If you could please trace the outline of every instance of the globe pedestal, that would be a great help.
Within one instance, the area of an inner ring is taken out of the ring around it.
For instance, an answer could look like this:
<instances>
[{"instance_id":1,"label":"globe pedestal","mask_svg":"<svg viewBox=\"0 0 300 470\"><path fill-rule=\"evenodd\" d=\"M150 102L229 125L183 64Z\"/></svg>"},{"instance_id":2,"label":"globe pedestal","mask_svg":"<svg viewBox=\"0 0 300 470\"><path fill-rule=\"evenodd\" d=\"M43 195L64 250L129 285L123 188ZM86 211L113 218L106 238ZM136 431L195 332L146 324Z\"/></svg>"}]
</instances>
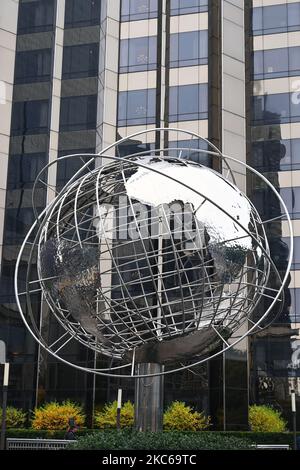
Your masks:
<instances>
[{"instance_id":1,"label":"globe pedestal","mask_svg":"<svg viewBox=\"0 0 300 470\"><path fill-rule=\"evenodd\" d=\"M137 378L135 384L135 427L138 431L147 432L145 431L154 432L161 431L163 426L163 377L161 374L160 376ZM141 363L136 365L136 375L149 375L163 372L164 365L156 363Z\"/></svg>"}]
</instances>

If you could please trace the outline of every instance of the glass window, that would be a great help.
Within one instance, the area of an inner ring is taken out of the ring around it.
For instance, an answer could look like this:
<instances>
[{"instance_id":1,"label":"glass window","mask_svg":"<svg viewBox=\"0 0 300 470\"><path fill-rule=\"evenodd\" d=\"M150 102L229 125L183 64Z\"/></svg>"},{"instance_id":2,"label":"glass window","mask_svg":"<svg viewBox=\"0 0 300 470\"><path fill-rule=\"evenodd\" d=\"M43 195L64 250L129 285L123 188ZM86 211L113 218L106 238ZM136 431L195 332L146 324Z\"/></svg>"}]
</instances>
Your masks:
<instances>
[{"instance_id":1,"label":"glass window","mask_svg":"<svg viewBox=\"0 0 300 470\"><path fill-rule=\"evenodd\" d=\"M169 106L169 122L204 119L208 119L208 89L207 84L201 84L199 85L190 85L174 87L170 87Z\"/></svg>"},{"instance_id":2,"label":"glass window","mask_svg":"<svg viewBox=\"0 0 300 470\"><path fill-rule=\"evenodd\" d=\"M253 9L252 24L253 34L256 35L270 34L300 30L300 3L298 2L285 4L268 6L264 7L258 7Z\"/></svg>"},{"instance_id":3,"label":"glass window","mask_svg":"<svg viewBox=\"0 0 300 470\"><path fill-rule=\"evenodd\" d=\"M150 37L145 37L130 39L126 39L121 41L120 52L120 72L123 73L143 71L156 69L157 64L156 60L157 52L157 41L156 37Z\"/></svg>"},{"instance_id":4,"label":"glass window","mask_svg":"<svg viewBox=\"0 0 300 470\"><path fill-rule=\"evenodd\" d=\"M171 0L171 15L177 15L204 12L208 10L208 0Z\"/></svg>"},{"instance_id":5,"label":"glass window","mask_svg":"<svg viewBox=\"0 0 300 470\"><path fill-rule=\"evenodd\" d=\"M48 131L49 100L42 100L40 101L16 102L13 103L12 112L12 122L11 131L12 135L32 134L45 133Z\"/></svg>"},{"instance_id":6,"label":"glass window","mask_svg":"<svg viewBox=\"0 0 300 470\"><path fill-rule=\"evenodd\" d=\"M211 167L211 156L204 152L198 151L195 150L209 150L209 146L205 141L192 138L189 140L183 140L175 142L169 142L169 147L175 149L170 151L170 156L177 158L187 159L206 166Z\"/></svg>"},{"instance_id":7,"label":"glass window","mask_svg":"<svg viewBox=\"0 0 300 470\"><path fill-rule=\"evenodd\" d=\"M98 73L98 68L99 48L98 44L88 44L86 45L82 45L70 46L64 47L63 64L63 68L62 75L63 79L68 79L75 78L96 76Z\"/></svg>"},{"instance_id":8,"label":"glass window","mask_svg":"<svg viewBox=\"0 0 300 470\"><path fill-rule=\"evenodd\" d=\"M10 155L9 157L8 170L7 185L7 189L11 190L23 188L32 188L36 177L38 174L47 163L47 159L46 154L42 153L38 153L34 154ZM46 171L40 178L45 181L47 175ZM38 183L38 186L45 186L41 183Z\"/></svg>"},{"instance_id":9,"label":"glass window","mask_svg":"<svg viewBox=\"0 0 300 470\"><path fill-rule=\"evenodd\" d=\"M83 157L81 158L77 157L75 158L71 158L62 160L58 160L57 171L57 187L62 188L79 169L83 166L84 162L88 161L92 157ZM74 149L76 150L60 151L58 156L61 157L68 155L77 154L94 153L96 149ZM88 170L88 168L81 173L82 175L92 169L90 165Z\"/></svg>"},{"instance_id":10,"label":"glass window","mask_svg":"<svg viewBox=\"0 0 300 470\"><path fill-rule=\"evenodd\" d=\"M292 47L288 49L289 53L289 74L293 76L294 75L299 75L300 73L300 47Z\"/></svg>"},{"instance_id":11,"label":"glass window","mask_svg":"<svg viewBox=\"0 0 300 470\"><path fill-rule=\"evenodd\" d=\"M149 124L155 124L156 93L156 89L146 89L144 90L137 90L119 93L118 120L118 126L122 126Z\"/></svg>"},{"instance_id":12,"label":"glass window","mask_svg":"<svg viewBox=\"0 0 300 470\"><path fill-rule=\"evenodd\" d=\"M300 187L295 187L291 188L281 188L280 190L280 194L282 197L292 218L295 219L299 219L300 217Z\"/></svg>"},{"instance_id":13,"label":"glass window","mask_svg":"<svg viewBox=\"0 0 300 470\"><path fill-rule=\"evenodd\" d=\"M54 0L36 0L38 1L22 2L19 3L18 32L20 34L53 30L54 20L54 7L55 5Z\"/></svg>"},{"instance_id":14,"label":"glass window","mask_svg":"<svg viewBox=\"0 0 300 470\"><path fill-rule=\"evenodd\" d=\"M11 245L22 243L29 230L32 226L35 220L35 217L32 208L23 208L19 209L6 209L5 225L4 238L4 243Z\"/></svg>"},{"instance_id":15,"label":"glass window","mask_svg":"<svg viewBox=\"0 0 300 470\"><path fill-rule=\"evenodd\" d=\"M289 48L281 48L254 52L254 79L264 79L298 75L300 72L300 47L293 47Z\"/></svg>"},{"instance_id":16,"label":"glass window","mask_svg":"<svg viewBox=\"0 0 300 470\"><path fill-rule=\"evenodd\" d=\"M300 21L300 3L289 3L288 6L288 23L289 31L297 30L299 29Z\"/></svg>"},{"instance_id":17,"label":"glass window","mask_svg":"<svg viewBox=\"0 0 300 470\"><path fill-rule=\"evenodd\" d=\"M78 27L91 25L100 24L101 0L66 0L65 25L66 28Z\"/></svg>"},{"instance_id":18,"label":"glass window","mask_svg":"<svg viewBox=\"0 0 300 470\"><path fill-rule=\"evenodd\" d=\"M197 31L175 34L171 34L170 39L170 67L178 67L198 65L207 64L208 58L208 33L207 29L202 31Z\"/></svg>"},{"instance_id":19,"label":"glass window","mask_svg":"<svg viewBox=\"0 0 300 470\"><path fill-rule=\"evenodd\" d=\"M87 96L71 97L61 98L60 123L60 131L72 131L88 129L92 129L96 127L97 101L97 96L93 95Z\"/></svg>"},{"instance_id":20,"label":"glass window","mask_svg":"<svg viewBox=\"0 0 300 470\"><path fill-rule=\"evenodd\" d=\"M299 236L295 236L293 239L294 243L293 260L292 269L300 270L300 238ZM289 247L289 243L290 239L288 238L284 238L282 239Z\"/></svg>"},{"instance_id":21,"label":"glass window","mask_svg":"<svg viewBox=\"0 0 300 470\"><path fill-rule=\"evenodd\" d=\"M16 53L15 79L15 83L19 84L22 83L26 83L44 81L50 80L51 74L52 53L52 49L45 49L41 50L38 50L19 52Z\"/></svg>"},{"instance_id":22,"label":"glass window","mask_svg":"<svg viewBox=\"0 0 300 470\"><path fill-rule=\"evenodd\" d=\"M290 94L286 93L278 94L259 96L255 96L253 99L253 123L269 124L276 123L285 123L290 122ZM296 108L295 111L296 114Z\"/></svg>"},{"instance_id":23,"label":"glass window","mask_svg":"<svg viewBox=\"0 0 300 470\"><path fill-rule=\"evenodd\" d=\"M156 18L158 13L158 0L122 0L121 17L121 21L130 21L146 19Z\"/></svg>"}]
</instances>

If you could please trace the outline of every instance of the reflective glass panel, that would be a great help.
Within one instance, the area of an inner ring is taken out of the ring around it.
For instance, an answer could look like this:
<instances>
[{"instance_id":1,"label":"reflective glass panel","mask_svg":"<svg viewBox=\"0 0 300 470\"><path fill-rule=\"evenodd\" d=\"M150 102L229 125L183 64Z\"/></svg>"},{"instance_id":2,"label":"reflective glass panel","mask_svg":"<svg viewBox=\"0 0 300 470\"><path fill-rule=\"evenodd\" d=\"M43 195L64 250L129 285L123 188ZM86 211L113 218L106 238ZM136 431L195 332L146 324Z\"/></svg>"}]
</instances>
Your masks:
<instances>
[{"instance_id":1,"label":"reflective glass panel","mask_svg":"<svg viewBox=\"0 0 300 470\"><path fill-rule=\"evenodd\" d=\"M60 131L72 131L88 129L92 129L96 127L97 101L97 96L93 95L88 96L70 97L61 98L60 123Z\"/></svg>"},{"instance_id":2,"label":"reflective glass panel","mask_svg":"<svg viewBox=\"0 0 300 470\"><path fill-rule=\"evenodd\" d=\"M54 21L54 16L55 4L54 0L36 0L38 1L20 2L19 5L18 30L18 34L22 34L34 32L48 31L53 29Z\"/></svg>"},{"instance_id":3,"label":"reflective glass panel","mask_svg":"<svg viewBox=\"0 0 300 470\"><path fill-rule=\"evenodd\" d=\"M271 34L292 31L296 31L300 29L300 5L299 1L294 3L286 3L279 5L274 5L262 7L257 7L253 9L252 24L253 34L256 35Z\"/></svg>"},{"instance_id":4,"label":"reflective glass panel","mask_svg":"<svg viewBox=\"0 0 300 470\"><path fill-rule=\"evenodd\" d=\"M12 112L12 120L11 131L12 135L33 134L44 133L48 131L48 127L49 104L48 100L39 101L17 102L13 103Z\"/></svg>"},{"instance_id":5,"label":"reflective glass panel","mask_svg":"<svg viewBox=\"0 0 300 470\"><path fill-rule=\"evenodd\" d=\"M204 12L208 10L208 0L171 0L171 15L177 15Z\"/></svg>"},{"instance_id":6,"label":"reflective glass panel","mask_svg":"<svg viewBox=\"0 0 300 470\"><path fill-rule=\"evenodd\" d=\"M52 55L52 49L41 49L43 50L38 50L19 52L16 53L15 71L15 83L19 84L22 83L26 83L50 80L51 75Z\"/></svg>"},{"instance_id":7,"label":"reflective glass panel","mask_svg":"<svg viewBox=\"0 0 300 470\"><path fill-rule=\"evenodd\" d=\"M152 70L156 69L157 43L156 37L147 36L149 37L145 37L128 39L121 40L120 53L120 67L119 69L121 73L136 72L141 71Z\"/></svg>"},{"instance_id":8,"label":"reflective glass panel","mask_svg":"<svg viewBox=\"0 0 300 470\"><path fill-rule=\"evenodd\" d=\"M155 123L156 89L147 89L145 90L137 90L119 93L118 120L118 125L121 126L134 125L147 124L151 124Z\"/></svg>"},{"instance_id":9,"label":"reflective glass panel","mask_svg":"<svg viewBox=\"0 0 300 470\"><path fill-rule=\"evenodd\" d=\"M47 159L46 154L42 153L37 153L34 154L10 155L8 167L7 188L9 190L23 188L32 188L35 180L38 174L46 164ZM44 173L41 177L42 180L45 180L47 174ZM41 187L42 183L41 182L36 185Z\"/></svg>"},{"instance_id":10,"label":"reflective glass panel","mask_svg":"<svg viewBox=\"0 0 300 470\"><path fill-rule=\"evenodd\" d=\"M198 85L188 85L176 87L170 87L169 108L169 122L207 119L208 115L208 97L207 93L208 89L207 84L202 84Z\"/></svg>"},{"instance_id":11,"label":"reflective glass panel","mask_svg":"<svg viewBox=\"0 0 300 470\"><path fill-rule=\"evenodd\" d=\"M156 18L158 11L158 0L122 0L121 15L121 21L130 21L146 19Z\"/></svg>"},{"instance_id":12,"label":"reflective glass panel","mask_svg":"<svg viewBox=\"0 0 300 470\"><path fill-rule=\"evenodd\" d=\"M100 24L101 0L66 0L65 21L65 27L68 28L86 26Z\"/></svg>"},{"instance_id":13,"label":"reflective glass panel","mask_svg":"<svg viewBox=\"0 0 300 470\"><path fill-rule=\"evenodd\" d=\"M74 78L97 76L98 72L99 44L87 44L85 45L81 45L64 47L63 64L63 70L62 75L63 79Z\"/></svg>"},{"instance_id":14,"label":"reflective glass panel","mask_svg":"<svg viewBox=\"0 0 300 470\"><path fill-rule=\"evenodd\" d=\"M170 34L170 67L177 67L199 65L207 64L208 58L208 33L207 29L202 31L197 31L174 34Z\"/></svg>"}]
</instances>

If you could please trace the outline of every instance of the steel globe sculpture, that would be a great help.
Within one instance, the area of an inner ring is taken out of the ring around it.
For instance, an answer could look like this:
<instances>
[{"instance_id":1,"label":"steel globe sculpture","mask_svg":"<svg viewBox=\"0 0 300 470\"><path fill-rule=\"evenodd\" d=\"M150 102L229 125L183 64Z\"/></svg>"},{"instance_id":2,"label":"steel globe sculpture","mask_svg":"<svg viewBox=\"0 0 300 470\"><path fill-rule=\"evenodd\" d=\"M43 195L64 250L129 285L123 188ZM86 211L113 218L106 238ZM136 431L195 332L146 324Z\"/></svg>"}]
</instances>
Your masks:
<instances>
[{"instance_id":1,"label":"steel globe sculpture","mask_svg":"<svg viewBox=\"0 0 300 470\"><path fill-rule=\"evenodd\" d=\"M291 225L287 211L280 197L268 181L246 165L224 155L210 143L196 134L175 129L158 129L141 132L120 141L90 158L56 196L37 220L23 244L16 269L16 296L21 315L33 335L48 352L62 359L60 353L69 341L78 341L107 359L107 367L86 369L97 374L140 377L141 373L135 371L134 365L140 363L156 363L168 366L168 371L162 370L152 375L167 373L204 362L221 353L219 346L227 349L258 328L274 308L283 303L283 285L287 279L291 261L291 252L285 275L279 274L271 257L265 230L266 223L248 197L237 188L231 164L240 165L271 188L277 196L290 228L292 246ZM206 148L195 151L198 155L217 159L224 170L222 174L197 162L182 158L184 148L178 147L174 157L174 147L154 148L120 156L119 149L130 148L132 137L167 134L172 142L171 132L205 143ZM42 334L32 310L32 297L42 294L44 308L49 309L55 321L62 326L63 333L50 344ZM268 309L258 318L254 314L260 301L265 295L270 299ZM25 282L20 281L19 267L25 258L28 267ZM277 279L276 285L271 288L267 285L270 277Z\"/></svg>"}]
</instances>

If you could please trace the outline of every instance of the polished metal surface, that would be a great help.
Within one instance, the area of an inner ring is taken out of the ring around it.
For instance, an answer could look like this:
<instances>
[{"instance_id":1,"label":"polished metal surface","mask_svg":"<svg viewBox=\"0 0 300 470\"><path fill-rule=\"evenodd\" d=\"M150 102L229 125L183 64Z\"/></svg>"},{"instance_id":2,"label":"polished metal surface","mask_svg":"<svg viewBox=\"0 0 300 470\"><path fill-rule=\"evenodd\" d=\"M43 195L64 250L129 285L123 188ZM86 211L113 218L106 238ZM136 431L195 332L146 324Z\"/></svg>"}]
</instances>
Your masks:
<instances>
[{"instance_id":1,"label":"polished metal surface","mask_svg":"<svg viewBox=\"0 0 300 470\"><path fill-rule=\"evenodd\" d=\"M198 364L215 356L220 345L225 349L233 346L235 341L228 342L243 325L249 325L241 339L254 329L282 299L282 284L287 277L290 264L281 278L271 258L263 222L254 204L235 186L235 176L230 167L231 158L223 155L207 141L197 136L208 145L208 150L198 150L221 160L228 173L224 176L196 162L174 157L174 149L150 149L121 157L110 155L112 149L117 152L129 137L104 150L105 164L94 169L85 164L48 206L33 228L36 232L33 244L29 233L22 247L16 270L16 297L23 320L40 344L56 357L69 341L77 340L87 347L108 358L110 364L102 369L89 371L105 375L117 375L123 367L129 376L136 376L134 369L136 364L152 363L169 365L168 370L177 370L185 366L177 363L193 360ZM31 296L37 292L41 292L53 316L66 332L50 346L41 334L30 310ZM28 265L26 285L22 292L19 287L18 266L23 255ZM258 320L253 320L253 312L263 296L270 298L270 306ZM278 280L276 289L266 288L270 274ZM25 295L30 312L25 316L22 306ZM241 163L242 168L260 177L256 171ZM277 194L283 209L283 214L290 223L286 208ZM147 132L175 132L172 128ZM37 278L32 267L37 258ZM90 155L92 163L97 162L97 156ZM261 184L271 185L261 176Z\"/></svg>"},{"instance_id":2,"label":"polished metal surface","mask_svg":"<svg viewBox=\"0 0 300 470\"><path fill-rule=\"evenodd\" d=\"M163 374L163 366L161 364L151 363L141 363L137 365L136 376L147 376L145 377L137 378L135 384L135 427L138 431L147 432L157 432L162 430L163 426L163 382L164 378L156 374Z\"/></svg>"}]
</instances>

